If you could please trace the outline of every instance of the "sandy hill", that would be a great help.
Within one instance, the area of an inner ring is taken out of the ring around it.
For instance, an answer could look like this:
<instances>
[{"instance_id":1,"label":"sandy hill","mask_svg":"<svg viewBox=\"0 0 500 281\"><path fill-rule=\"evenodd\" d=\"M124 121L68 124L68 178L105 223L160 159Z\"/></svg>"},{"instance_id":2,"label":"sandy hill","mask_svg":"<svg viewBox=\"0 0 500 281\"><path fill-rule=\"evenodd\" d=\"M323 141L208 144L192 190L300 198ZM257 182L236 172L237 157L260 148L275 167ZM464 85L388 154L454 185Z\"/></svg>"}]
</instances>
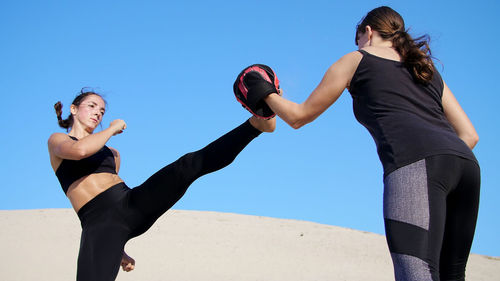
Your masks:
<instances>
[{"instance_id":1,"label":"sandy hill","mask_svg":"<svg viewBox=\"0 0 500 281\"><path fill-rule=\"evenodd\" d=\"M378 281L393 280L392 265L384 237L381 235L303 221L290 220L225 213L171 210L165 215L144 235L130 241L125 250L136 259L136 269L131 273L120 272L117 280L161 281L165 280L186 281L278 281L364 280ZM0 280L6 281L43 280L58 281L75 280L76 260L79 244L80 226L76 214L70 209L0 211ZM500 259L471 254L467 271L467 281L500 280Z\"/></svg>"}]
</instances>

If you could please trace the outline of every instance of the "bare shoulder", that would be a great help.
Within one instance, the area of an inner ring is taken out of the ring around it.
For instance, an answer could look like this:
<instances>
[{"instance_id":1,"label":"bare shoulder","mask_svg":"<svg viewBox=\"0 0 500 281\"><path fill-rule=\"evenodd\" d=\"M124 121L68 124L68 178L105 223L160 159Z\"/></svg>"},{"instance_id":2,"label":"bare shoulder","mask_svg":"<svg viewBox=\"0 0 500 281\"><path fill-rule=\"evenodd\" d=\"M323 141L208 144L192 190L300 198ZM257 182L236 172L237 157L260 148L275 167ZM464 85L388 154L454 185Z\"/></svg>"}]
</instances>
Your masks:
<instances>
[{"instance_id":1,"label":"bare shoulder","mask_svg":"<svg viewBox=\"0 0 500 281\"><path fill-rule=\"evenodd\" d=\"M49 137L48 142L49 148L51 145L55 145L61 142L61 141L65 141L69 139L70 139L67 134L61 133L54 133Z\"/></svg>"},{"instance_id":2,"label":"bare shoulder","mask_svg":"<svg viewBox=\"0 0 500 281\"><path fill-rule=\"evenodd\" d=\"M363 57L361 53L357 51L352 52L348 53L343 56L332 65L328 70L326 76L342 83L343 86L347 88L348 87L353 76L357 69L359 64Z\"/></svg>"},{"instance_id":3,"label":"bare shoulder","mask_svg":"<svg viewBox=\"0 0 500 281\"><path fill-rule=\"evenodd\" d=\"M339 61L344 61L354 63L359 63L363 56L359 51L353 51L346 54L339 59Z\"/></svg>"},{"instance_id":4,"label":"bare shoulder","mask_svg":"<svg viewBox=\"0 0 500 281\"><path fill-rule=\"evenodd\" d=\"M351 73L356 69L360 62L363 56L360 52L356 51L355 51L348 53L343 56L332 65L331 68L337 69L339 68Z\"/></svg>"},{"instance_id":5,"label":"bare shoulder","mask_svg":"<svg viewBox=\"0 0 500 281\"><path fill-rule=\"evenodd\" d=\"M353 59L355 58L359 59L363 57L362 53L358 50L350 52L345 55L344 56L344 57L348 57Z\"/></svg>"},{"instance_id":6,"label":"bare shoulder","mask_svg":"<svg viewBox=\"0 0 500 281\"><path fill-rule=\"evenodd\" d=\"M48 142L48 147L50 158L51 165L54 171L56 171L63 159L58 155L59 150L60 152L60 147L64 142L70 140L71 142L71 138L69 138L67 134L61 133L54 133L49 137Z\"/></svg>"}]
</instances>

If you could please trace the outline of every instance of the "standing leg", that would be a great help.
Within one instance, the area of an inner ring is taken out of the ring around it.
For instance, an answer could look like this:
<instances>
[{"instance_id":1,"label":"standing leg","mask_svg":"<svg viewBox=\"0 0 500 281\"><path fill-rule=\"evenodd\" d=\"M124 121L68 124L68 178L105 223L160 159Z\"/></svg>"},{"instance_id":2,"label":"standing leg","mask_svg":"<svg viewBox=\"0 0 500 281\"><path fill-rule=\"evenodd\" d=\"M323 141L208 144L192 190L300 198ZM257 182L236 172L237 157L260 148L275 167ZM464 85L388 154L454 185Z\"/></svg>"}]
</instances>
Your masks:
<instances>
[{"instance_id":1,"label":"standing leg","mask_svg":"<svg viewBox=\"0 0 500 281\"><path fill-rule=\"evenodd\" d=\"M77 212L81 222L82 230L78 260L77 277L77 281L111 281L116 279L121 261L124 246L129 236L130 228L127 222L128 217L126 207L126 199L130 190L123 183L111 187L98 195L86 204Z\"/></svg>"},{"instance_id":2,"label":"standing leg","mask_svg":"<svg viewBox=\"0 0 500 281\"><path fill-rule=\"evenodd\" d=\"M461 167L463 169L462 176L455 189L451 191L448 197L446 222L443 243L440 260L440 275L442 281L454 280L461 281L465 280L465 271L468 258L474 235L478 212L479 205L480 185L480 170L476 163L464 159L460 159L462 164Z\"/></svg>"},{"instance_id":3,"label":"standing leg","mask_svg":"<svg viewBox=\"0 0 500 281\"><path fill-rule=\"evenodd\" d=\"M468 257L474 232L479 200L479 168L474 162L452 155L436 155L403 167L388 175L384 181L384 216L386 227L386 234L394 265L396 280L414 281L434 280L464 280L465 265Z\"/></svg>"},{"instance_id":4,"label":"standing leg","mask_svg":"<svg viewBox=\"0 0 500 281\"><path fill-rule=\"evenodd\" d=\"M202 149L185 155L154 174L142 184L131 191L130 202L130 208L137 209L145 216L138 220L140 223L132 234L132 237L139 235L148 229L157 219L160 216L169 209L183 196L190 184L198 178L206 174L223 168L230 164L236 157L254 138L258 136L261 132L252 126L248 120L236 128L219 138Z\"/></svg>"},{"instance_id":5,"label":"standing leg","mask_svg":"<svg viewBox=\"0 0 500 281\"><path fill-rule=\"evenodd\" d=\"M118 228L114 226L112 220L106 221L106 220L94 225L86 226L82 231L78 260L77 273L77 281L114 281L118 273L123 253L123 249L128 237L128 230Z\"/></svg>"},{"instance_id":6,"label":"standing leg","mask_svg":"<svg viewBox=\"0 0 500 281\"><path fill-rule=\"evenodd\" d=\"M436 265L428 259L430 218L430 213L428 187L426 167L425 159L403 167L386 176L384 180L384 217L386 232L386 236L389 248L394 265L395 277L397 281L436 281L432 277L432 271L437 271Z\"/></svg>"}]
</instances>

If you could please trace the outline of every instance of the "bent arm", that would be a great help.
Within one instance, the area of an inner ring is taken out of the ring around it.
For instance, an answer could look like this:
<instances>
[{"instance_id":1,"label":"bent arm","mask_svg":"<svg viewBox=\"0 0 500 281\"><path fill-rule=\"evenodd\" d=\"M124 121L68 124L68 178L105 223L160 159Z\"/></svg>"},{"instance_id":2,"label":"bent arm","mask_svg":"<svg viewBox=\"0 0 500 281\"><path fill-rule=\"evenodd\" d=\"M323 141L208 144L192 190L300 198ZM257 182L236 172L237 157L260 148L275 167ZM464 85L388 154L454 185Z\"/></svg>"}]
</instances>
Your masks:
<instances>
[{"instance_id":1,"label":"bent arm","mask_svg":"<svg viewBox=\"0 0 500 281\"><path fill-rule=\"evenodd\" d=\"M462 139L472 150L479 140L479 137L472 123L460 105L447 85L443 81L444 87L442 101L444 112L446 117L456 132L460 139Z\"/></svg>"},{"instance_id":2,"label":"bent arm","mask_svg":"<svg viewBox=\"0 0 500 281\"><path fill-rule=\"evenodd\" d=\"M49 150L56 156L62 159L76 160L80 160L84 158L88 157L94 154L102 148L106 143L112 135L107 131L105 130L98 133L90 135L77 141L69 138L66 134L58 133L54 134L50 137L48 142Z\"/></svg>"},{"instance_id":3,"label":"bent arm","mask_svg":"<svg viewBox=\"0 0 500 281\"><path fill-rule=\"evenodd\" d=\"M126 127L125 121L117 119L119 120L114 120L108 128L98 133L91 134L77 141L69 138L66 134L58 133L52 134L48 141L49 150L51 154L61 159L78 160L91 156L101 149L113 135L121 133Z\"/></svg>"},{"instance_id":4,"label":"bent arm","mask_svg":"<svg viewBox=\"0 0 500 281\"><path fill-rule=\"evenodd\" d=\"M274 112L293 128L297 129L315 120L320 115L338 99L342 93L348 86L353 75L362 57L359 52L352 52L342 57L327 70L323 78L317 87L303 103L299 104L285 99L277 94L272 94L265 98L266 102Z\"/></svg>"}]
</instances>

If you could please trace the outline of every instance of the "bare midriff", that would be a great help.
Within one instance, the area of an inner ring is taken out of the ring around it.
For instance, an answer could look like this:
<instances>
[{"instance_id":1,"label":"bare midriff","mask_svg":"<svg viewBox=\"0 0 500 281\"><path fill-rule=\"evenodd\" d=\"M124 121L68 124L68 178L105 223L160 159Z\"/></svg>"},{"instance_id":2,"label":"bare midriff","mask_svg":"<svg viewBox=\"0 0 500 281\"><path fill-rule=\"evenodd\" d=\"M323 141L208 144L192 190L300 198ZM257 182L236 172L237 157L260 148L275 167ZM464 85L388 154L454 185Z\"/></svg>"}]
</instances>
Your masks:
<instances>
[{"instance_id":1,"label":"bare midriff","mask_svg":"<svg viewBox=\"0 0 500 281\"><path fill-rule=\"evenodd\" d=\"M81 178L70 185L66 194L70 201L75 211L78 212L83 206L94 198L99 194L113 186L124 181L116 174L106 173L96 173Z\"/></svg>"}]
</instances>

